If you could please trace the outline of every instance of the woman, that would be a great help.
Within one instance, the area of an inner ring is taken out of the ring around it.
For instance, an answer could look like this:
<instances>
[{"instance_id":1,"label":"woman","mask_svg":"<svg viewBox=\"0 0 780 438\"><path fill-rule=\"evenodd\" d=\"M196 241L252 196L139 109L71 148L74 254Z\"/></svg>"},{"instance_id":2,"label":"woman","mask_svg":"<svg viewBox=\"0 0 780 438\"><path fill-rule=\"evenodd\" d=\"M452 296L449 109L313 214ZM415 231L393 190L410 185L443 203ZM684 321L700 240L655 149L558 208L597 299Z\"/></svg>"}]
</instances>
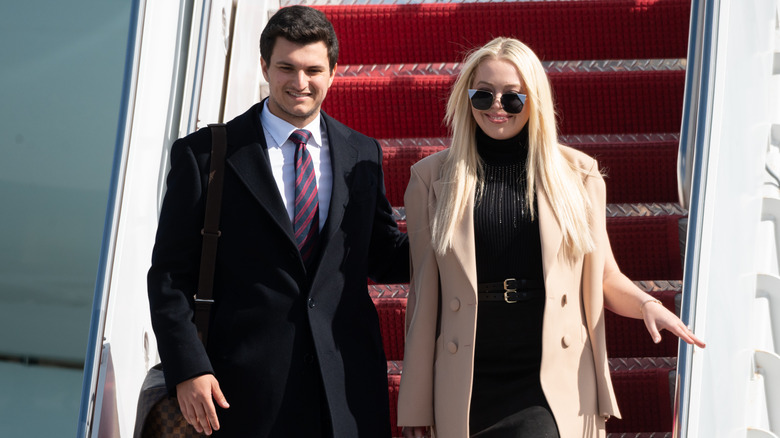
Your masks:
<instances>
[{"instance_id":1,"label":"woman","mask_svg":"<svg viewBox=\"0 0 780 438\"><path fill-rule=\"evenodd\" d=\"M647 293L641 291L617 268L605 228L605 184L594 159L558 143L550 86L539 59L527 46L514 39L498 38L472 53L465 61L447 105L446 120L452 132L452 147L415 163L405 198L412 262L412 277L407 309L407 335L397 417L406 437L435 435L444 438L479 437L604 437L606 418L619 415L610 379L604 331L604 307L624 316L643 319L655 343L660 341L659 330L667 329L687 342L704 346L677 317Z\"/></svg>"}]
</instances>

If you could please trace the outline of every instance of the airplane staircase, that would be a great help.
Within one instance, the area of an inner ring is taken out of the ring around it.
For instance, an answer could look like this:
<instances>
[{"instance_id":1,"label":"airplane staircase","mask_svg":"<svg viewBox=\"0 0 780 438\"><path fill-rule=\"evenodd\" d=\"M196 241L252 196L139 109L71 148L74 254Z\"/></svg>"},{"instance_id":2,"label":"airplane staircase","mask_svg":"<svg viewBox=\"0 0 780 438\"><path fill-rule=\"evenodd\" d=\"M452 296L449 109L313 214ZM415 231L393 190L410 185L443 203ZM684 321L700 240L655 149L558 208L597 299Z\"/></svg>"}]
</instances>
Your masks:
<instances>
[{"instance_id":1,"label":"airplane staircase","mask_svg":"<svg viewBox=\"0 0 780 438\"><path fill-rule=\"evenodd\" d=\"M347 4L314 4L332 20L342 46L337 76L323 107L326 112L353 128L379 139L384 151L384 167L387 196L395 207L400 227L405 228L403 194L409 179L409 166L425 156L447 147L450 141L443 119L446 98L465 52L498 36L513 36L526 43L539 55L551 80L562 142L596 157L607 179L607 228L619 266L637 285L662 301L666 307L679 313L684 242L687 213L678 203L676 165L683 100L688 31L691 5L689 0L588 0L538 1ZM607 311L606 330L612 377L623 419L611 419L606 426L610 437L672 437L674 374L677 363L677 339L665 332L662 343L653 345L642 321L622 318ZM368 284L368 289L379 312L388 363L388 381L394 425L398 386L403 366L404 317L408 285ZM399 427L392 434L401 436Z\"/></svg>"}]
</instances>

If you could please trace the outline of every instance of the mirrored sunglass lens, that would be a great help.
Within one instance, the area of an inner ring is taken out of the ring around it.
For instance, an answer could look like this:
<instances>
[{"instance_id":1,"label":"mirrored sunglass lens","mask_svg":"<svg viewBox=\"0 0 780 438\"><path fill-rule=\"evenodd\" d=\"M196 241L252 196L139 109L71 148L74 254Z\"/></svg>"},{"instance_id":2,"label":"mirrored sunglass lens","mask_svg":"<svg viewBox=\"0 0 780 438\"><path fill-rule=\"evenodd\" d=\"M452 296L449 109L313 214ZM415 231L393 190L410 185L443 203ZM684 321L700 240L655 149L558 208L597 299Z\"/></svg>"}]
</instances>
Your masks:
<instances>
[{"instance_id":1,"label":"mirrored sunglass lens","mask_svg":"<svg viewBox=\"0 0 780 438\"><path fill-rule=\"evenodd\" d=\"M485 91L476 91L471 98L472 105L475 109L480 110L485 110L489 109L492 105L494 98L492 93Z\"/></svg>"},{"instance_id":2,"label":"mirrored sunglass lens","mask_svg":"<svg viewBox=\"0 0 780 438\"><path fill-rule=\"evenodd\" d=\"M522 101L520 97L516 94L504 94L501 98L501 103L504 110L508 113L516 114L521 112L524 106Z\"/></svg>"}]
</instances>

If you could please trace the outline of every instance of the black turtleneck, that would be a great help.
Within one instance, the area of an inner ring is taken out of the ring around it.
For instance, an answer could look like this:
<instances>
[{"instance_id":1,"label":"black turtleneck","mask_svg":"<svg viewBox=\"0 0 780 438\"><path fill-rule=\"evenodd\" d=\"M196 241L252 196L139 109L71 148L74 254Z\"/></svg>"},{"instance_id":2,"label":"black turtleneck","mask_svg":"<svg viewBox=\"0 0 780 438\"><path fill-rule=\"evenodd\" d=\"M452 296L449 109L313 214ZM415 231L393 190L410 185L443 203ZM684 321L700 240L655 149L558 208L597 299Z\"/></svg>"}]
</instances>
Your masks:
<instances>
[{"instance_id":1,"label":"black turtleneck","mask_svg":"<svg viewBox=\"0 0 780 438\"><path fill-rule=\"evenodd\" d=\"M541 245L537 220L532 221L526 198L526 163L528 151L528 132L527 125L514 137L504 140L497 140L490 137L477 127L476 137L477 150L483 162L484 177L482 195L476 199L474 211L477 276L479 283L490 283L504 280L509 277L523 278L530 280L541 280L543 276L541 260Z\"/></svg>"},{"instance_id":2,"label":"black turtleneck","mask_svg":"<svg viewBox=\"0 0 780 438\"><path fill-rule=\"evenodd\" d=\"M512 304L501 301L480 301L478 305L470 421L471 434L489 428L509 431L495 436L517 436L512 432L518 426L514 417L537 407L545 408L534 412L541 412L552 418L539 381L542 322L544 307L544 293L534 298ZM543 280L540 234L537 220L531 220L525 196L526 190L526 164L528 148L528 133L525 127L517 136L506 140L494 140L478 129L476 136L477 150L483 162L484 177L482 194L475 202L474 215L475 245L478 283L494 283L513 277L518 279ZM546 436L540 430L538 436Z\"/></svg>"}]
</instances>

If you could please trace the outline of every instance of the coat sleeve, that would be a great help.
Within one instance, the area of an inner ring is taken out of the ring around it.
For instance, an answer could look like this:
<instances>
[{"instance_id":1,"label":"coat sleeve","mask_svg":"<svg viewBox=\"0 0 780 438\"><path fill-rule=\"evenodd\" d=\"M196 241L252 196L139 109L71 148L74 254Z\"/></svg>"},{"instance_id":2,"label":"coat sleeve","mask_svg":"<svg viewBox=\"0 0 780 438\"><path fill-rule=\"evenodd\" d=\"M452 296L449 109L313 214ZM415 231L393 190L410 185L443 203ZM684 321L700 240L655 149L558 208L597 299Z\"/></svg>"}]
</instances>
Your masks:
<instances>
[{"instance_id":1,"label":"coat sleeve","mask_svg":"<svg viewBox=\"0 0 780 438\"><path fill-rule=\"evenodd\" d=\"M406 234L401 233L393 216L393 210L386 196L382 163L382 150L378 143L372 139L377 150L378 162L376 204L373 221L368 264L369 276L378 283L407 283L409 279L409 242Z\"/></svg>"},{"instance_id":2,"label":"coat sleeve","mask_svg":"<svg viewBox=\"0 0 780 438\"><path fill-rule=\"evenodd\" d=\"M439 275L437 261L432 245L429 212L430 188L427 181L419 174L416 167L412 167L411 179L405 194L406 217L411 251L411 280L406 315L406 338L403 370L398 399L398 426L434 426L433 392L438 310L439 306Z\"/></svg>"},{"instance_id":3,"label":"coat sleeve","mask_svg":"<svg viewBox=\"0 0 780 438\"><path fill-rule=\"evenodd\" d=\"M192 377L213 372L204 347L198 337L196 328L193 322L193 298L197 284L202 239L200 233L203 223L205 186L200 167L208 164L208 154L199 154L203 163L199 163L186 137L174 143L171 152L171 167L167 179L167 189L160 214L156 239L152 255L152 264L147 276L148 293L152 323L162 361L167 386L170 393L174 393L177 384Z\"/></svg>"}]
</instances>

